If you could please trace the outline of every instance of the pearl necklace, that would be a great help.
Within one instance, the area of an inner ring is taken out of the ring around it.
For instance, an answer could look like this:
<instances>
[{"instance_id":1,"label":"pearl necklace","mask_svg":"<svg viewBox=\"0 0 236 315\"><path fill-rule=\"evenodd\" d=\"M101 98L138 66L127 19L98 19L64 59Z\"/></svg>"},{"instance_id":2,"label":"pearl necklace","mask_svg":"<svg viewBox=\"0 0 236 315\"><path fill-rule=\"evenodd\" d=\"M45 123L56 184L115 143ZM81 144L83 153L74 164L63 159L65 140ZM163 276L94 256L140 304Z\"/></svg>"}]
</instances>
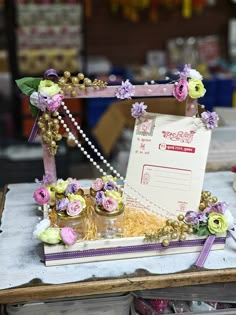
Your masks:
<instances>
[{"instance_id":1,"label":"pearl necklace","mask_svg":"<svg viewBox=\"0 0 236 315\"><path fill-rule=\"evenodd\" d=\"M105 158L98 150L95 146L90 140L79 125L64 102L60 103L73 124L81 135L85 141L93 151L100 159L105 166L118 178L124 182L124 184L135 194L131 196L137 203L143 206L152 212L158 214L166 212L166 208L157 204L150 200L145 196L131 186L123 176L116 170L114 168ZM75 136L70 130L68 126L60 114L58 118L66 132L68 133L69 137L73 139L76 145L89 161L91 163L96 167L99 172L105 176L107 175L107 172L95 161L81 144L76 138ZM129 196L124 190L123 193ZM140 196L138 198L134 195ZM145 204L141 201L144 200ZM138 199L140 198L143 200Z\"/></svg>"}]
</instances>

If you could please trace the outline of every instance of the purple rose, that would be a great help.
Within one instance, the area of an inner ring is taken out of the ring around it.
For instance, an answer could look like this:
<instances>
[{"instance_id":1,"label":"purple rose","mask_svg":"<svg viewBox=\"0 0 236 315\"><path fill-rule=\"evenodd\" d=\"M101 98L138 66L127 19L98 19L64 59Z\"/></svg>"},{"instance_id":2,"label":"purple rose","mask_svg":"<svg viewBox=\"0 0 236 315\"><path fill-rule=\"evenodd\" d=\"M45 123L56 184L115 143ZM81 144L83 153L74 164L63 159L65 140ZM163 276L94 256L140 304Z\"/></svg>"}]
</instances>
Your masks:
<instances>
[{"instance_id":1,"label":"purple rose","mask_svg":"<svg viewBox=\"0 0 236 315\"><path fill-rule=\"evenodd\" d=\"M180 73L179 71L179 76L181 80L187 80L187 79L189 76L191 68L191 65L189 64L185 64L183 69Z\"/></svg>"},{"instance_id":2,"label":"purple rose","mask_svg":"<svg viewBox=\"0 0 236 315\"><path fill-rule=\"evenodd\" d=\"M208 129L212 129L218 126L218 122L219 118L216 112L211 112L207 111L202 113L201 114L201 118L203 122Z\"/></svg>"},{"instance_id":3,"label":"purple rose","mask_svg":"<svg viewBox=\"0 0 236 315\"><path fill-rule=\"evenodd\" d=\"M115 182L111 181L107 181L104 185L104 190L115 190L117 187Z\"/></svg>"},{"instance_id":4,"label":"purple rose","mask_svg":"<svg viewBox=\"0 0 236 315\"><path fill-rule=\"evenodd\" d=\"M204 212L209 213L213 212L220 213L224 214L225 212L228 208L228 204L225 202L218 202L214 204L209 204L209 208L208 206L204 211Z\"/></svg>"},{"instance_id":5,"label":"purple rose","mask_svg":"<svg viewBox=\"0 0 236 315\"><path fill-rule=\"evenodd\" d=\"M64 199L60 199L56 201L56 210L59 211L65 211L69 203L69 200L66 198L62 198Z\"/></svg>"},{"instance_id":6,"label":"purple rose","mask_svg":"<svg viewBox=\"0 0 236 315\"><path fill-rule=\"evenodd\" d=\"M48 189L44 187L39 187L41 188L36 189L33 195L34 198L37 203L41 205L46 204L50 201L50 195Z\"/></svg>"},{"instance_id":7,"label":"purple rose","mask_svg":"<svg viewBox=\"0 0 236 315\"><path fill-rule=\"evenodd\" d=\"M135 102L132 106L131 111L131 115L136 119L138 119L142 117L146 112L147 105L144 104L144 102Z\"/></svg>"},{"instance_id":8,"label":"purple rose","mask_svg":"<svg viewBox=\"0 0 236 315\"><path fill-rule=\"evenodd\" d=\"M75 201L68 203L66 211L69 216L77 216L82 212L83 208L83 206L81 202L79 201Z\"/></svg>"},{"instance_id":9,"label":"purple rose","mask_svg":"<svg viewBox=\"0 0 236 315\"><path fill-rule=\"evenodd\" d=\"M199 223L198 212L194 211L187 211L185 215L185 219L184 219L186 223L193 224L197 224Z\"/></svg>"},{"instance_id":10,"label":"purple rose","mask_svg":"<svg viewBox=\"0 0 236 315\"><path fill-rule=\"evenodd\" d=\"M188 94L188 83L187 81L182 79L183 80L181 80L176 84L174 86L173 94L176 99L180 102L185 100Z\"/></svg>"},{"instance_id":11,"label":"purple rose","mask_svg":"<svg viewBox=\"0 0 236 315\"><path fill-rule=\"evenodd\" d=\"M98 193L97 191L95 198L97 205L102 205L103 200L105 197L105 195L103 191L99 191Z\"/></svg>"},{"instance_id":12,"label":"purple rose","mask_svg":"<svg viewBox=\"0 0 236 315\"><path fill-rule=\"evenodd\" d=\"M68 185L65 192L66 196L68 194L73 194L77 192L78 190L78 185L75 183L72 183L68 184Z\"/></svg>"},{"instance_id":13,"label":"purple rose","mask_svg":"<svg viewBox=\"0 0 236 315\"><path fill-rule=\"evenodd\" d=\"M199 222L207 223L205 222L207 222L207 218L206 213L202 212L200 213L198 213L197 218Z\"/></svg>"},{"instance_id":14,"label":"purple rose","mask_svg":"<svg viewBox=\"0 0 236 315\"><path fill-rule=\"evenodd\" d=\"M65 97L61 94L57 94L55 95L50 98L48 98L47 105L47 109L51 112L55 112L61 105L62 99Z\"/></svg>"}]
</instances>

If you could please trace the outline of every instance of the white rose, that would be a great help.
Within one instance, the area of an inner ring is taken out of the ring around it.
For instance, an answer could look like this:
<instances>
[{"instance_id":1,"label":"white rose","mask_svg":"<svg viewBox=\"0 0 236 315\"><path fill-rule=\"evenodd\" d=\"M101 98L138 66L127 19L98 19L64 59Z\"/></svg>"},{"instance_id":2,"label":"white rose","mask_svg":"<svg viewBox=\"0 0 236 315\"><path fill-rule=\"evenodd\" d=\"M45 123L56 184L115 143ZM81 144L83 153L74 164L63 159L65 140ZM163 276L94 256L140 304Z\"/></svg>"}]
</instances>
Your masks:
<instances>
[{"instance_id":1,"label":"white rose","mask_svg":"<svg viewBox=\"0 0 236 315\"><path fill-rule=\"evenodd\" d=\"M203 78L201 74L196 70L194 69L190 69L189 71L189 75L188 76L193 79L195 79L202 80Z\"/></svg>"},{"instance_id":2,"label":"white rose","mask_svg":"<svg viewBox=\"0 0 236 315\"><path fill-rule=\"evenodd\" d=\"M235 220L231 212L229 212L231 211L227 209L224 214L225 217L228 223L228 230L232 229L234 226L235 222L234 222Z\"/></svg>"}]
</instances>

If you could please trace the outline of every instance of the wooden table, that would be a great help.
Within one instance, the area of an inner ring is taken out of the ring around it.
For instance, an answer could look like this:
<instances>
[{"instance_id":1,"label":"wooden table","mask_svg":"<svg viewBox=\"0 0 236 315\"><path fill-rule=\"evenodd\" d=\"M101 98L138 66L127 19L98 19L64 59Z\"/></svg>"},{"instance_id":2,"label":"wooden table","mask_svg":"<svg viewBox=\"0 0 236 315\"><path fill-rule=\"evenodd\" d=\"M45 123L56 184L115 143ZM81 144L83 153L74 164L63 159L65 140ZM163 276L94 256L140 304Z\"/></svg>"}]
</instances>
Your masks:
<instances>
[{"instance_id":1,"label":"wooden table","mask_svg":"<svg viewBox=\"0 0 236 315\"><path fill-rule=\"evenodd\" d=\"M224 292L226 282L231 291L225 294L225 299L230 297L236 301L236 293L234 281L236 283L236 251L233 247L234 254L225 257L229 262L226 269L222 268L211 269L197 269L192 267L172 273L154 273L146 268L138 268L130 272L121 271L122 274L118 276L116 274L105 276L98 276L91 271L91 276L82 280L75 277L74 281L70 281L70 270L86 270L85 267L89 269L92 266L88 264L86 266L78 265L74 265L74 269L70 269L70 266L49 267L45 267L43 263L39 264L41 275L35 276L28 281L28 279L17 284L17 277L23 274L27 275L27 266L20 266L17 271L13 271L12 266L7 267L2 275L0 267L0 284L5 282L0 290L0 304L34 301L74 297L88 296L100 294L107 294L142 290L159 289L160 296L166 296L175 294L177 286L179 291L182 286L191 286L190 289L186 287L185 294L189 294L196 289L195 285L199 285L197 291L202 293L207 286L203 284L210 284L218 288ZM27 207L34 206L33 200L27 200L28 196L24 195L19 199L19 203L13 202L13 198L9 194L8 187L5 187L0 206L0 214L6 215L2 223L7 222L6 213L3 212L8 210L8 204L16 205L16 211L22 211ZM48 281L42 280L42 274L47 273L49 278L53 274L57 275L62 269L68 272L69 281L60 282L56 277L54 283ZM30 184L9 185L10 193L20 194L20 189L26 185L27 189L31 193L29 189ZM125 267L125 262L117 261L105 266L115 266L122 269L122 262ZM218 175L223 180L222 174L224 174L230 188L231 178L227 179L231 172L225 172ZM16 261L20 265L17 256L14 256L14 249L12 252L12 262ZM2 235L0 233L0 245L2 241L1 236L8 231L3 230ZM33 213L28 220L35 220ZM10 284L6 283L10 279L15 280ZM16 212L15 220L15 226L18 218ZM211 300L216 297L215 290ZM134 264L135 260L130 260L130 264ZM214 174L211 179L214 183ZM32 192L34 189L34 184L32 184ZM6 244L2 247L7 249ZM21 226L23 232L25 228ZM233 261L229 261L231 256ZM31 264L31 260L29 260L29 265ZM18 232L16 231L16 239ZM174 254L173 259L176 258ZM152 263L150 258L150 264Z\"/></svg>"}]
</instances>

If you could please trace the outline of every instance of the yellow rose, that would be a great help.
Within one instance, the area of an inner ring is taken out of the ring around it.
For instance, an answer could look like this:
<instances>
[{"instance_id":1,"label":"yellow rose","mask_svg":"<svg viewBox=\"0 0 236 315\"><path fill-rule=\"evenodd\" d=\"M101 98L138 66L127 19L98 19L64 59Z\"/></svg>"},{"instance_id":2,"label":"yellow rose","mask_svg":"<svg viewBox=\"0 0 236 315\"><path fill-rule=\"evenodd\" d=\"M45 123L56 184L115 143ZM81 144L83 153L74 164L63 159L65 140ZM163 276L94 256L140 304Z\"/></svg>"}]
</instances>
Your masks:
<instances>
[{"instance_id":1,"label":"yellow rose","mask_svg":"<svg viewBox=\"0 0 236 315\"><path fill-rule=\"evenodd\" d=\"M208 218L208 228L210 232L210 233L215 234L221 234L227 231L228 227L228 223L226 218L222 213L212 212L210 212Z\"/></svg>"},{"instance_id":2,"label":"yellow rose","mask_svg":"<svg viewBox=\"0 0 236 315\"><path fill-rule=\"evenodd\" d=\"M64 180L60 179L56 182L55 189L58 194L60 194L64 193L68 185L68 180Z\"/></svg>"},{"instance_id":3,"label":"yellow rose","mask_svg":"<svg viewBox=\"0 0 236 315\"><path fill-rule=\"evenodd\" d=\"M56 199L55 192L56 194L55 188L55 184L49 184L51 185L47 185L46 188L48 189L50 197L50 204L51 206L55 205L56 201Z\"/></svg>"},{"instance_id":4,"label":"yellow rose","mask_svg":"<svg viewBox=\"0 0 236 315\"><path fill-rule=\"evenodd\" d=\"M80 195L70 194L67 195L67 196L70 202L79 201L81 202L82 208L85 208L86 207L86 203L84 198Z\"/></svg>"},{"instance_id":5,"label":"yellow rose","mask_svg":"<svg viewBox=\"0 0 236 315\"><path fill-rule=\"evenodd\" d=\"M59 88L58 84L57 84L50 80L42 80L39 85L38 87L38 91L45 96L47 96L51 97L55 95L60 93L61 91L60 86Z\"/></svg>"},{"instance_id":6,"label":"yellow rose","mask_svg":"<svg viewBox=\"0 0 236 315\"><path fill-rule=\"evenodd\" d=\"M205 95L206 89L205 89L203 84L201 80L195 79L190 79L188 82L189 96L194 99L200 98L201 97Z\"/></svg>"},{"instance_id":7,"label":"yellow rose","mask_svg":"<svg viewBox=\"0 0 236 315\"><path fill-rule=\"evenodd\" d=\"M60 229L58 228L48 228L37 236L42 241L48 244L55 245L53 244L58 244L61 240L60 233Z\"/></svg>"},{"instance_id":8,"label":"yellow rose","mask_svg":"<svg viewBox=\"0 0 236 315\"><path fill-rule=\"evenodd\" d=\"M113 181L113 182L117 179L111 175L105 175L107 176L102 176L101 178L103 182L112 181Z\"/></svg>"}]
</instances>

